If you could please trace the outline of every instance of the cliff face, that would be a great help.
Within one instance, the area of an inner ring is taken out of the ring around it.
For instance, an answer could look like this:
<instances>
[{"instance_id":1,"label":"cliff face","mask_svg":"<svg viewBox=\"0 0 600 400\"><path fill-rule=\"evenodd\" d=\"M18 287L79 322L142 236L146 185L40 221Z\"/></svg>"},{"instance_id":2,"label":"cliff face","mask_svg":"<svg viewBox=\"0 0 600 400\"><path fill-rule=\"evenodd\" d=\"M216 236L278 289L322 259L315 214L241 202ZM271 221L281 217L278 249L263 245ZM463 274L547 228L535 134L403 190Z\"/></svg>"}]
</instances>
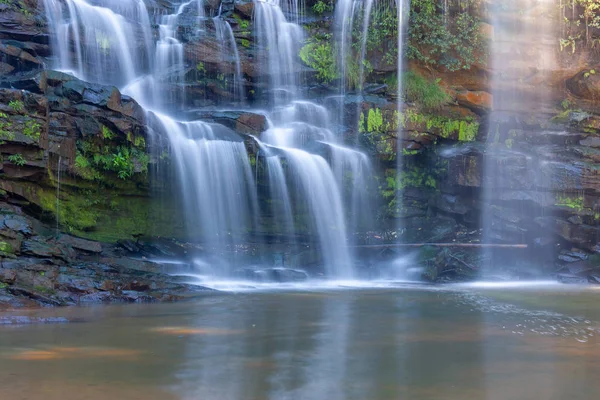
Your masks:
<instances>
[{"instance_id":1,"label":"cliff face","mask_svg":"<svg viewBox=\"0 0 600 400\"><path fill-rule=\"evenodd\" d=\"M557 2L519 2L510 10L494 2L472 1L466 10L454 5L442 21L469 46L469 53L457 56L461 43L450 42L448 51L436 59L434 45L419 37L419 23L437 18L416 8L412 12L407 62L403 80L407 103L400 119L397 113L395 38L384 11L372 17L377 26L367 46L366 83L348 83L349 93L340 109L345 125L338 130L351 143L357 143L377 161L376 185L381 205L376 226L386 235L403 225L405 241L475 241L492 239L501 243L527 243L533 251L517 259L539 265L539 253L549 254L542 264L549 270L555 270L555 261L588 262L597 249L599 184L597 163L600 158L600 115L595 113L600 89L600 70L593 40L564 42L574 31L578 14L566 15ZM48 70L51 63L50 39L42 3L31 0L15 5L0 4L0 126L2 162L0 180L3 198L65 231L107 242L139 235L186 237L179 206L165 177L152 172L169 162L163 143L147 129L144 113L134 100L121 94L116 88L83 82L64 74ZM186 98L183 112L204 107L193 115L224 124L244 135L260 135L266 125L263 117L254 114L222 111L237 104L232 86L235 62L216 38L214 22L206 20L206 35L197 35L196 18L182 16L177 32L184 45ZM303 75L304 92L326 104L339 90L340 83L333 49L331 8L319 9L316 1L307 1L303 23L310 47L295 60ZM254 43L253 4L247 1L208 2L204 7L208 16L220 9L232 28L239 53L247 104L262 106L269 100L259 67L261 54ZM402 173L397 180L398 120L403 127ZM174 11L172 3L148 2L161 13ZM432 272L432 277L457 265L448 259ZM488 239L481 236L482 213L493 233ZM476 22L477 29L467 31L463 20L465 13ZM175 99L181 91L175 84L167 88ZM330 58L313 56L318 49L324 49ZM477 263L475 255L466 255L468 263ZM443 31L427 33L445 39ZM394 197L401 188L402 202ZM219 106L219 113L206 108Z\"/></svg>"}]
</instances>

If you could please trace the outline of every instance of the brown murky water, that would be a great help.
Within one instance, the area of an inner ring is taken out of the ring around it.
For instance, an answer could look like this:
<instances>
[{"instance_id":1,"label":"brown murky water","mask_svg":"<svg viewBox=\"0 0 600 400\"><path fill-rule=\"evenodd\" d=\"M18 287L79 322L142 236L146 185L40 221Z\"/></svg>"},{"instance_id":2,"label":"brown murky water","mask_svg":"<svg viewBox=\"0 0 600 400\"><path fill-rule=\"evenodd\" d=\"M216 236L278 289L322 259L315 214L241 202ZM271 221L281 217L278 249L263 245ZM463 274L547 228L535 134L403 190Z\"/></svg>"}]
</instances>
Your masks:
<instances>
[{"instance_id":1,"label":"brown murky water","mask_svg":"<svg viewBox=\"0 0 600 400\"><path fill-rule=\"evenodd\" d=\"M71 324L0 325L0 400L98 400L103 399L228 400L296 399L325 400L458 399L518 400L600 399L600 292L591 289L521 288L432 288L410 287L340 290L254 292L211 296L191 303L159 305L136 305L48 310L17 314L35 316L64 316L82 321Z\"/></svg>"}]
</instances>

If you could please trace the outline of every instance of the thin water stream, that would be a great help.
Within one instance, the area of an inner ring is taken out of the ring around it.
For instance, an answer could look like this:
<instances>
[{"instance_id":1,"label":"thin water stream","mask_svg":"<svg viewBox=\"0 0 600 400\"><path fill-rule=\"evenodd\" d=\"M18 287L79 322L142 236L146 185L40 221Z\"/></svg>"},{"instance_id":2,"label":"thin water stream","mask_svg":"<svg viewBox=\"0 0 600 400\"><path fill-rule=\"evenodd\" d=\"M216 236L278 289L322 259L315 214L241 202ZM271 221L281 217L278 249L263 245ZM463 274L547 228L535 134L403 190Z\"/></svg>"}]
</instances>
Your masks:
<instances>
[{"instance_id":1,"label":"thin water stream","mask_svg":"<svg viewBox=\"0 0 600 400\"><path fill-rule=\"evenodd\" d=\"M241 293L234 295L217 294L186 303L166 305L135 305L29 311L28 315L63 316L81 321L76 323L37 325L0 325L0 398L67 400L119 398L124 399L218 399L222 400L257 399L363 399L384 400L406 398L419 400L446 399L538 400L591 399L600 396L600 341L600 316L594 307L596 293L590 288L549 286L522 286L500 290L488 287L430 287L390 284L376 288L302 288ZM541 291L549 304L578 304L578 311L528 304L528 298ZM497 293L508 291L510 299L496 299Z\"/></svg>"}]
</instances>

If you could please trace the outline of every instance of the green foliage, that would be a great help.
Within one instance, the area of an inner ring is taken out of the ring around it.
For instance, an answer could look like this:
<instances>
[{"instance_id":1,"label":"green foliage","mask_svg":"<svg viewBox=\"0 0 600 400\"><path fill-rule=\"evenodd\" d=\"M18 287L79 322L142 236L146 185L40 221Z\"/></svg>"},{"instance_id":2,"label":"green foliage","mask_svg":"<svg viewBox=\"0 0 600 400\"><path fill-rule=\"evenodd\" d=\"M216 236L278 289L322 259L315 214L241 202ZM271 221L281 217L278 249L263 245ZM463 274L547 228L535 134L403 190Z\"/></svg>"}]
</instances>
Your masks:
<instances>
[{"instance_id":1,"label":"green foliage","mask_svg":"<svg viewBox=\"0 0 600 400\"><path fill-rule=\"evenodd\" d=\"M561 12L563 17L563 37L559 38L561 52L568 48L574 53L578 47L578 44L582 44L582 47L588 47L593 48L600 44L600 37L598 37L598 31L600 28L600 3L596 0L569 0L558 3L562 8Z\"/></svg>"},{"instance_id":2,"label":"green foliage","mask_svg":"<svg viewBox=\"0 0 600 400\"><path fill-rule=\"evenodd\" d=\"M146 142L143 136L136 136L133 142L134 146L140 149L146 149Z\"/></svg>"},{"instance_id":3,"label":"green foliage","mask_svg":"<svg viewBox=\"0 0 600 400\"><path fill-rule=\"evenodd\" d=\"M24 105L22 101L18 100L14 100L9 102L9 107L15 111L16 112L22 112L24 109Z\"/></svg>"},{"instance_id":4,"label":"green foliage","mask_svg":"<svg viewBox=\"0 0 600 400\"><path fill-rule=\"evenodd\" d=\"M33 15L23 0L18 1L18 5L16 0L0 0L0 4L4 4L12 7L14 10L18 11L26 17L30 17Z\"/></svg>"},{"instance_id":5,"label":"green foliage","mask_svg":"<svg viewBox=\"0 0 600 400\"><path fill-rule=\"evenodd\" d=\"M456 71L462 69L470 69L471 65L475 63L485 64L486 60L486 42L480 30L481 22L479 18L467 12L459 12L446 22L443 15L441 3L436 0L412 0L411 4L409 22L407 53L408 58L417 60L427 65L440 65L451 71ZM478 0L466 0L462 6L478 3Z\"/></svg>"},{"instance_id":6,"label":"green foliage","mask_svg":"<svg viewBox=\"0 0 600 400\"><path fill-rule=\"evenodd\" d=\"M384 184L379 186L380 193L384 199L392 199L389 205L391 207L396 205L395 198L398 192L409 187L435 189L437 188L437 182L435 177L427 173L424 169L416 167L407 168L396 175L394 170L389 170ZM390 175L391 172L395 175Z\"/></svg>"},{"instance_id":7,"label":"green foliage","mask_svg":"<svg viewBox=\"0 0 600 400\"><path fill-rule=\"evenodd\" d=\"M403 126L406 126L408 122L422 126L429 131L433 131L438 134L443 138L455 137L460 141L473 141L476 139L479 129L479 123L469 119L457 120L447 117L442 116L421 114L409 109L404 112L400 119Z\"/></svg>"},{"instance_id":8,"label":"green foliage","mask_svg":"<svg viewBox=\"0 0 600 400\"><path fill-rule=\"evenodd\" d=\"M206 73L206 69L204 64L203 62L199 62L196 66L196 71L203 74Z\"/></svg>"},{"instance_id":9,"label":"green foliage","mask_svg":"<svg viewBox=\"0 0 600 400\"><path fill-rule=\"evenodd\" d=\"M393 65L397 58L397 46L398 22L396 9L385 3L374 5L371 13L370 24L368 31L366 44L368 51L380 51L384 53L384 61L389 65ZM359 50L362 35L363 35L361 28L363 24L362 16L355 19L355 23L353 29L354 44L355 50Z\"/></svg>"},{"instance_id":10,"label":"green foliage","mask_svg":"<svg viewBox=\"0 0 600 400\"><path fill-rule=\"evenodd\" d=\"M41 125L35 121L34 120L30 120L25 123L22 133L26 136L36 141L40 140L41 132Z\"/></svg>"},{"instance_id":11,"label":"green foliage","mask_svg":"<svg viewBox=\"0 0 600 400\"><path fill-rule=\"evenodd\" d=\"M363 133L366 132L365 123L365 118L364 113L361 112L359 117L358 126L358 131L359 133Z\"/></svg>"},{"instance_id":12,"label":"green foliage","mask_svg":"<svg viewBox=\"0 0 600 400\"><path fill-rule=\"evenodd\" d=\"M349 54L346 64L346 85L350 88L358 89L362 89L363 81L363 76L361 76L361 70L360 65L357 58ZM371 63L365 58L362 62L362 71L365 77L370 74L373 70Z\"/></svg>"},{"instance_id":13,"label":"green foliage","mask_svg":"<svg viewBox=\"0 0 600 400\"><path fill-rule=\"evenodd\" d=\"M367 132L381 132L383 125L383 117L380 109L369 109L368 113L367 124Z\"/></svg>"},{"instance_id":14,"label":"green foliage","mask_svg":"<svg viewBox=\"0 0 600 400\"><path fill-rule=\"evenodd\" d=\"M572 106L573 105L571 101L568 99L564 99L561 103L561 107L565 110L569 110Z\"/></svg>"},{"instance_id":15,"label":"green foliage","mask_svg":"<svg viewBox=\"0 0 600 400\"><path fill-rule=\"evenodd\" d=\"M101 132L103 138L107 140L109 140L113 139L115 135L109 128L104 125L102 125Z\"/></svg>"},{"instance_id":16,"label":"green foliage","mask_svg":"<svg viewBox=\"0 0 600 400\"><path fill-rule=\"evenodd\" d=\"M3 253L9 254L14 253L14 250L10 243L4 242L5 241L0 241L0 252ZM4 287L1 286L2 284L0 281L0 289Z\"/></svg>"},{"instance_id":17,"label":"green foliage","mask_svg":"<svg viewBox=\"0 0 600 400\"><path fill-rule=\"evenodd\" d=\"M250 46L250 41L247 39L241 39L241 45L246 48L249 48Z\"/></svg>"},{"instance_id":18,"label":"green foliage","mask_svg":"<svg viewBox=\"0 0 600 400\"><path fill-rule=\"evenodd\" d=\"M122 180L132 177L134 173L147 173L148 170L149 158L141 144L145 144L143 137L136 147L119 146L115 147L105 146L101 147L89 141L78 142L78 149L74 165L75 172L84 179L101 181L105 179L102 172L113 172Z\"/></svg>"},{"instance_id":19,"label":"green foliage","mask_svg":"<svg viewBox=\"0 0 600 400\"><path fill-rule=\"evenodd\" d=\"M233 18L235 19L238 24L239 28L243 31L247 31L249 28L249 21L244 19L239 15L237 14L233 14Z\"/></svg>"},{"instance_id":20,"label":"green foliage","mask_svg":"<svg viewBox=\"0 0 600 400\"><path fill-rule=\"evenodd\" d=\"M8 160L12 163L18 166L22 166L26 164L26 160L24 158L22 154L18 153L17 154L13 154L9 156L8 155Z\"/></svg>"},{"instance_id":21,"label":"green foliage","mask_svg":"<svg viewBox=\"0 0 600 400\"><path fill-rule=\"evenodd\" d=\"M436 110L441 108L446 105L451 101L451 97L441 88L439 84L440 80L438 79L431 81L412 71L409 71L403 75L403 87L407 100L414 102L428 110Z\"/></svg>"},{"instance_id":22,"label":"green foliage","mask_svg":"<svg viewBox=\"0 0 600 400\"><path fill-rule=\"evenodd\" d=\"M8 115L4 113L0 112L0 144L4 144L4 140L14 140L15 136L13 132L12 131L12 124L6 119L8 119Z\"/></svg>"},{"instance_id":23,"label":"green foliage","mask_svg":"<svg viewBox=\"0 0 600 400\"><path fill-rule=\"evenodd\" d=\"M385 133L395 131L398 129L398 125L399 115L397 110L384 110L377 108L371 108L366 112L362 112L359 116L359 124L358 129L360 133Z\"/></svg>"},{"instance_id":24,"label":"green foliage","mask_svg":"<svg viewBox=\"0 0 600 400\"><path fill-rule=\"evenodd\" d=\"M582 211L584 208L584 200L583 196L573 197L567 196L557 195L556 204L558 206L566 207L578 211Z\"/></svg>"},{"instance_id":25,"label":"green foliage","mask_svg":"<svg viewBox=\"0 0 600 400\"><path fill-rule=\"evenodd\" d=\"M312 7L312 11L318 15L321 15L325 13L329 13L333 11L334 7L332 3L332 0L318 0Z\"/></svg>"},{"instance_id":26,"label":"green foliage","mask_svg":"<svg viewBox=\"0 0 600 400\"><path fill-rule=\"evenodd\" d=\"M443 8L443 3L438 0L411 0L410 5L407 43L405 48L406 56L410 59L416 60L430 67L441 66L451 71L463 69L468 70L475 63L485 64L487 60L487 44L486 39L481 32L481 20L478 15L469 11L472 6L478 6L482 0L461 0L460 7L455 8L460 11L448 16L444 15ZM376 2L372 11L367 37L367 51L383 53L383 61L389 65L394 65L397 59L398 17L394 2ZM354 24L352 28L353 44L354 53L359 52L361 44L363 17L360 15L354 18ZM355 54L350 56L357 58Z\"/></svg>"},{"instance_id":27,"label":"green foliage","mask_svg":"<svg viewBox=\"0 0 600 400\"><path fill-rule=\"evenodd\" d=\"M329 83L337 77L335 54L332 48L330 41L321 40L315 37L308 40L306 44L302 48L299 55L303 62L317 71L316 78L323 83Z\"/></svg>"}]
</instances>

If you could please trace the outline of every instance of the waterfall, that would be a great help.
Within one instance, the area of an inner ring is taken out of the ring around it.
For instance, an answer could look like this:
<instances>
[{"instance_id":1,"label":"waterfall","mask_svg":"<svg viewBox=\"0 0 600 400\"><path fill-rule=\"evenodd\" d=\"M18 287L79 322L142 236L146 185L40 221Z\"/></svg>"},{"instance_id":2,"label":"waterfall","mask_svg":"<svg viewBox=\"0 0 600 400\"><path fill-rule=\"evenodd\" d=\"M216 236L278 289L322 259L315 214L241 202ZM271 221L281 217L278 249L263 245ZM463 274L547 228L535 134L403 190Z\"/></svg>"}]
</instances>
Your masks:
<instances>
[{"instance_id":1,"label":"waterfall","mask_svg":"<svg viewBox=\"0 0 600 400\"><path fill-rule=\"evenodd\" d=\"M328 275L339 278L354 278L354 272L347 246L346 231L341 197L337 183L329 165L321 156L315 155L302 150L284 147L283 152L288 163L293 177L294 186L303 194L312 218L312 224L319 238L320 248Z\"/></svg>"},{"instance_id":2,"label":"waterfall","mask_svg":"<svg viewBox=\"0 0 600 400\"><path fill-rule=\"evenodd\" d=\"M222 126L199 121L181 122L157 113L151 113L151 126L168 136L178 173L181 193L191 237L202 239L203 243L210 247L213 254L221 254L246 240L247 233L255 230L255 217L258 213L257 199L252 171L243 140L238 135Z\"/></svg>"},{"instance_id":3,"label":"waterfall","mask_svg":"<svg viewBox=\"0 0 600 400\"><path fill-rule=\"evenodd\" d=\"M358 121L344 121L344 101L348 88L348 77L350 73L355 73L349 69L354 69L358 68L358 87L354 88L362 91L364 84L364 62L367 51L368 32L374 0L339 0L336 5L334 17L334 33L336 40L338 52L339 75L341 79L340 90L340 95L341 99L338 112L338 121L340 125L354 124ZM360 55L357 61L353 55L353 51L352 47L354 39L352 34L357 16L361 22ZM350 65L354 63L358 63L355 65Z\"/></svg>"},{"instance_id":4,"label":"waterfall","mask_svg":"<svg viewBox=\"0 0 600 400\"><path fill-rule=\"evenodd\" d=\"M103 6L106 2L99 0L99 6L92 5L83 0L44 0L50 28L56 34L52 39L52 48L58 58L57 67L73 74L82 80L106 84L113 84L121 87L134 80L143 69L143 60L148 58L139 56L140 51L131 45L138 42L137 38L142 36L139 42L149 46L150 28L147 12L141 9L138 0L123 0L115 10L123 12L130 17L137 18L136 24L129 23L123 15ZM141 52L149 54L150 48L142 48ZM106 5L116 4L115 0L108 0ZM75 54L71 54L71 41L73 49Z\"/></svg>"},{"instance_id":5,"label":"waterfall","mask_svg":"<svg viewBox=\"0 0 600 400\"><path fill-rule=\"evenodd\" d=\"M372 216L368 207L358 210L364 203L368 186L366 182L371 173L365 154L339 145L335 134L329 129L331 117L326 107L302 99L297 89L298 72L297 57L302 36L298 25L287 21L279 3L275 1L255 1L256 39L264 54L265 70L269 75L270 99L274 108L269 115L274 125L261 135L261 140L276 150L287 164L287 175L293 184L288 186L294 188L298 203L306 205L310 216L310 231L318 236L327 274L331 276L350 278L355 276L349 249L348 228L357 229L359 218L350 218L350 226L346 222L347 217L362 214L368 219ZM348 200L341 189L346 186L353 187ZM279 176L277 171L269 172L270 179ZM276 168L273 161L269 161L267 168ZM293 10L299 6L287 6ZM350 175L350 182L345 178Z\"/></svg>"},{"instance_id":6,"label":"waterfall","mask_svg":"<svg viewBox=\"0 0 600 400\"><path fill-rule=\"evenodd\" d=\"M282 160L280 156L273 156L267 146L262 146L262 150L266 153L266 159L270 192L271 199L277 202L273 205L273 219L278 228L278 232L286 233L291 239L290 244L295 247L295 240L293 239L295 232L294 220L291 201L284 170L282 166Z\"/></svg>"},{"instance_id":7,"label":"waterfall","mask_svg":"<svg viewBox=\"0 0 600 400\"><path fill-rule=\"evenodd\" d=\"M159 16L154 36L147 9L142 0L44 0L52 35L52 50L56 58L55 68L68 71L83 80L114 85L137 100L145 108L150 134L168 138L173 167L176 171L181 203L185 213L189 237L200 242L207 258L199 263L227 277L242 261L230 256L260 232L261 214L254 172L245 141L252 141L221 125L197 120L183 121L173 118L173 111L179 111L185 100L185 44L178 31L182 15L197 15L199 31L204 22L203 1L178 2L172 14ZM276 229L293 249L300 246L295 238L298 233L309 234L319 254L325 275L344 279L356 277L349 245L353 243L348 233L365 228L373 219L368 200L369 180L372 174L368 157L359 151L345 146L332 127L330 110L305 98L300 88L301 68L298 55L304 39L303 29L298 23L304 6L301 1L256 0L254 13L257 60L264 74L270 108L268 112L269 128L253 141L260 149L258 163L262 163L268 185L269 207L276 220ZM213 18L221 62L230 62L234 68L234 98L238 104L243 104L244 90L240 57L232 28L221 14Z\"/></svg>"},{"instance_id":8,"label":"waterfall","mask_svg":"<svg viewBox=\"0 0 600 400\"><path fill-rule=\"evenodd\" d=\"M410 7L410 0L396 0L398 25L397 68L397 97L398 125L396 156L396 181L399 182L402 176L402 172L404 168L403 160L404 132L402 121L402 115L404 108L403 97L404 93L403 82L403 71L405 56L404 52L405 42L405 31L408 24L408 19ZM396 196L397 202L397 206L402 207L403 201L403 193L400 185L397 185ZM399 219L397 230L400 234L403 232L404 227Z\"/></svg>"},{"instance_id":9,"label":"waterfall","mask_svg":"<svg viewBox=\"0 0 600 400\"><path fill-rule=\"evenodd\" d=\"M508 185L506 162L512 158L519 157L526 165L529 185L525 194L519 192L516 196L527 196L529 201L543 204L554 199L555 193L549 192L547 188L552 186L551 178L543 173L548 170L548 162L543 154L536 154L527 147L523 148L517 143L513 145L512 129L519 128L518 122L519 114L525 111L530 114L547 112L543 107L548 103L551 88L547 81L551 70L556 69L556 31L551 20L553 1L524 0L518 5L495 1L490 4L490 22L493 27L493 35L490 47L491 92L493 99L493 104L483 160L482 185L482 207L480 220L483 231L483 243L523 243L526 238L518 231L507 238L497 226L503 223L498 216L502 213L503 203L513 196L514 189ZM483 274L488 275L509 266L506 257L496 255L491 247L481 251L485 260ZM533 260L527 260L528 254L523 252L515 255L517 263L537 263L540 254L531 253ZM539 232L535 235L543 236L543 232ZM549 211L545 210L545 217Z\"/></svg>"},{"instance_id":10,"label":"waterfall","mask_svg":"<svg viewBox=\"0 0 600 400\"><path fill-rule=\"evenodd\" d=\"M234 71L233 100L245 104L245 93L241 67L241 63L237 44L230 24L219 16L212 19L215 25L217 43L218 42L220 45L222 62L228 62L227 54L230 53L233 55Z\"/></svg>"},{"instance_id":11,"label":"waterfall","mask_svg":"<svg viewBox=\"0 0 600 400\"><path fill-rule=\"evenodd\" d=\"M154 60L149 74L139 77L128 85L123 91L138 100L143 107L159 110L168 106L172 108L185 103L185 94L184 75L185 71L184 54L184 46L177 37L177 24L181 15L194 3L198 3L198 9L203 11L200 0L190 0L179 5L174 14L163 15L158 26L159 38L155 46Z\"/></svg>"},{"instance_id":12,"label":"waterfall","mask_svg":"<svg viewBox=\"0 0 600 400\"><path fill-rule=\"evenodd\" d=\"M255 0L255 33L256 39L267 67L263 72L267 75L267 79L270 90L271 100L275 105L297 97L298 81L298 67L297 58L303 36L303 30L299 25L288 22L281 8L278 0Z\"/></svg>"}]
</instances>

